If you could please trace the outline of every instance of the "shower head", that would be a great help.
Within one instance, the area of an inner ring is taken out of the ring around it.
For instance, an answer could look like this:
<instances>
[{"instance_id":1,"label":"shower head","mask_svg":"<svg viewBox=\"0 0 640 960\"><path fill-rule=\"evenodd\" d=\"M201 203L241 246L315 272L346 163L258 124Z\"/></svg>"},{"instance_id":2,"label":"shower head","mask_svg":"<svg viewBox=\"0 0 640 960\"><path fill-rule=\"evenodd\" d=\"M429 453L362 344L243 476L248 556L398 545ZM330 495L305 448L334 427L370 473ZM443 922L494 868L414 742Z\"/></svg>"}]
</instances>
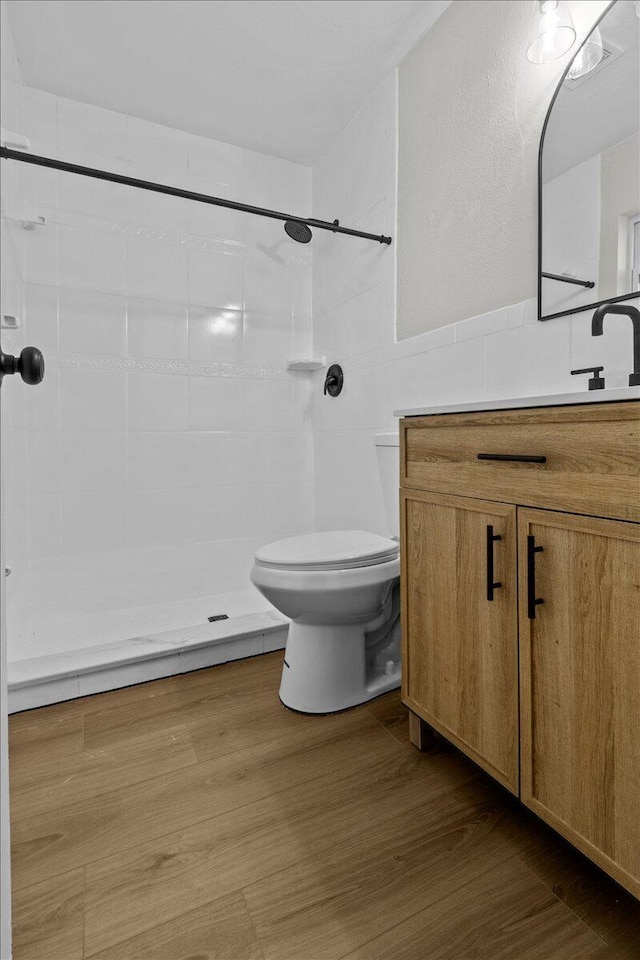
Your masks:
<instances>
[{"instance_id":1,"label":"shower head","mask_svg":"<svg viewBox=\"0 0 640 960\"><path fill-rule=\"evenodd\" d=\"M284 229L288 236L296 242L305 244L310 242L312 238L312 233L309 227L304 223L292 220L285 221Z\"/></svg>"}]
</instances>

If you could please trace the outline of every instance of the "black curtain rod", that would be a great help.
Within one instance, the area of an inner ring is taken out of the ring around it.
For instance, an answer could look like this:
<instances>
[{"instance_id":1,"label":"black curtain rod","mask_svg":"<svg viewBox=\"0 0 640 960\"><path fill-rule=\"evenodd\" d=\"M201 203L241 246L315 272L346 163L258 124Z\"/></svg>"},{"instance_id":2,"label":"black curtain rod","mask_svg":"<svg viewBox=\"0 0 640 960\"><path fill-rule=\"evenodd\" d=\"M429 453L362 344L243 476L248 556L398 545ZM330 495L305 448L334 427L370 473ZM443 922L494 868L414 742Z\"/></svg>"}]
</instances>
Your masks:
<instances>
[{"instance_id":1,"label":"black curtain rod","mask_svg":"<svg viewBox=\"0 0 640 960\"><path fill-rule=\"evenodd\" d=\"M340 226L338 222L332 223L325 221L291 215L263 208L148 181L24 152L0 146L0 156L4 159L8 159L129 186L194 201L227 208L282 221L290 221L333 232L375 241L384 244L391 244L392 237L373 234Z\"/></svg>"}]
</instances>

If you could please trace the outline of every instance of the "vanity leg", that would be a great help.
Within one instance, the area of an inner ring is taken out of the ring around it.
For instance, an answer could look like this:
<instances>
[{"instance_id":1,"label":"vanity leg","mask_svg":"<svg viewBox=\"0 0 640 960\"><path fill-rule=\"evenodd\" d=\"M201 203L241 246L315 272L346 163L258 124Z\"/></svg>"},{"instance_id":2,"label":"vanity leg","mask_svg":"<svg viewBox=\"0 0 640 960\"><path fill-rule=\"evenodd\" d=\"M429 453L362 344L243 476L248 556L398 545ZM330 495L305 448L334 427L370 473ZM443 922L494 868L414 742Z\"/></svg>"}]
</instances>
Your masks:
<instances>
[{"instance_id":1,"label":"vanity leg","mask_svg":"<svg viewBox=\"0 0 640 960\"><path fill-rule=\"evenodd\" d=\"M435 731L424 721L416 714L410 710L409 713L409 735L411 743L419 750L423 751L433 747L435 740Z\"/></svg>"}]
</instances>

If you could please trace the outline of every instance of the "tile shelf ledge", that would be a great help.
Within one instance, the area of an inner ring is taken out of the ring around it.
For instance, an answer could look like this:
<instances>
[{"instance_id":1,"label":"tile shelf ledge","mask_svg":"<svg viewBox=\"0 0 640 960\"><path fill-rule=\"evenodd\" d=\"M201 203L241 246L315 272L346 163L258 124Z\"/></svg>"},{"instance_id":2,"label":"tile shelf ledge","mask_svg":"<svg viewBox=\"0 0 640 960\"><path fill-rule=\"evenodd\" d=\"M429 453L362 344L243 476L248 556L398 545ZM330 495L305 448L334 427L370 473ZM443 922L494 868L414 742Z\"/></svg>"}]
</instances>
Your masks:
<instances>
[{"instance_id":1,"label":"tile shelf ledge","mask_svg":"<svg viewBox=\"0 0 640 960\"><path fill-rule=\"evenodd\" d=\"M602 402L617 402L631 400L640 400L640 387L623 387L609 389L537 396L482 400L447 405L418 407L393 410L394 417L406 417L518 409L537 407L571 405Z\"/></svg>"},{"instance_id":2,"label":"tile shelf ledge","mask_svg":"<svg viewBox=\"0 0 640 960\"><path fill-rule=\"evenodd\" d=\"M323 356L318 358L292 358L287 360L286 369L290 371L303 372L312 372L325 367L326 365L326 357Z\"/></svg>"}]
</instances>

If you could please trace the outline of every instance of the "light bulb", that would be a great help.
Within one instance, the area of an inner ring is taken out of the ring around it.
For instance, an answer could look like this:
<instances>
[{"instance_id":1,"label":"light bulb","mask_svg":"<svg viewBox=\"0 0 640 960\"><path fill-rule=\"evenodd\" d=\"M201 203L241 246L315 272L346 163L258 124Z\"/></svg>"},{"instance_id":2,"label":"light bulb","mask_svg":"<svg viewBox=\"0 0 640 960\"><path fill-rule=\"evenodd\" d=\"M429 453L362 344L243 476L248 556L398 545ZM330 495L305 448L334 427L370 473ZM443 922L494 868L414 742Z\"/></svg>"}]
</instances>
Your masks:
<instances>
[{"instance_id":1,"label":"light bulb","mask_svg":"<svg viewBox=\"0 0 640 960\"><path fill-rule=\"evenodd\" d=\"M552 62L565 54L574 44L576 35L571 16L564 0L540 0L539 6L541 15L537 34L530 44L527 51L527 59L533 63L540 64Z\"/></svg>"},{"instance_id":2,"label":"light bulb","mask_svg":"<svg viewBox=\"0 0 640 960\"><path fill-rule=\"evenodd\" d=\"M567 74L567 78L571 80L575 80L585 75L595 68L601 61L604 55L603 45L599 29L596 27L586 40L576 55Z\"/></svg>"}]
</instances>

